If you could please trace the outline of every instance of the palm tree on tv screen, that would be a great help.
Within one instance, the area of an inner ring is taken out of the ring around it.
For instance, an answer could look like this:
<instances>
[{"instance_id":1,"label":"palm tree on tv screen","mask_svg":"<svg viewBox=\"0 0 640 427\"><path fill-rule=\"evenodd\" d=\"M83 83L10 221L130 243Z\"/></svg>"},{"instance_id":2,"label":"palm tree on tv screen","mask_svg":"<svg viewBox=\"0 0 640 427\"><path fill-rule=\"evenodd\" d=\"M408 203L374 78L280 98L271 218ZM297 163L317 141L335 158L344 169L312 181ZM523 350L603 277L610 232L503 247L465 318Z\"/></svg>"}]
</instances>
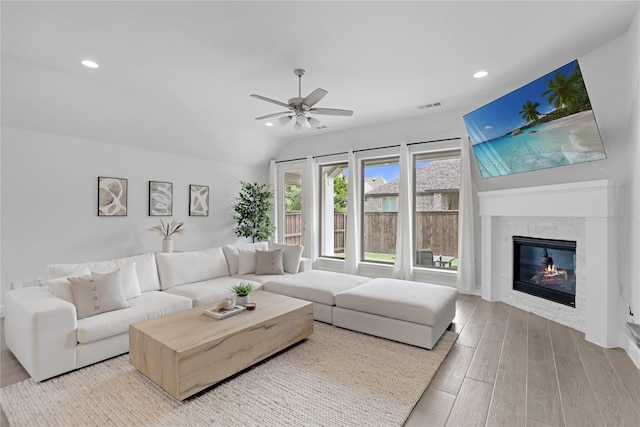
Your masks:
<instances>
[{"instance_id":1,"label":"palm tree on tv screen","mask_svg":"<svg viewBox=\"0 0 640 427\"><path fill-rule=\"evenodd\" d=\"M542 93L543 96L549 95L548 101L549 105L553 103L556 109L560 109L564 107L571 108L576 104L576 99L580 94L575 88L574 84L577 77L574 71L567 79L562 72L557 72L554 77L554 79L549 81L548 84L549 89Z\"/></svg>"},{"instance_id":2,"label":"palm tree on tv screen","mask_svg":"<svg viewBox=\"0 0 640 427\"><path fill-rule=\"evenodd\" d=\"M518 114L521 114L522 118L529 123L537 120L541 114L537 109L541 104L537 102L533 103L528 99L522 107L522 111Z\"/></svg>"}]
</instances>

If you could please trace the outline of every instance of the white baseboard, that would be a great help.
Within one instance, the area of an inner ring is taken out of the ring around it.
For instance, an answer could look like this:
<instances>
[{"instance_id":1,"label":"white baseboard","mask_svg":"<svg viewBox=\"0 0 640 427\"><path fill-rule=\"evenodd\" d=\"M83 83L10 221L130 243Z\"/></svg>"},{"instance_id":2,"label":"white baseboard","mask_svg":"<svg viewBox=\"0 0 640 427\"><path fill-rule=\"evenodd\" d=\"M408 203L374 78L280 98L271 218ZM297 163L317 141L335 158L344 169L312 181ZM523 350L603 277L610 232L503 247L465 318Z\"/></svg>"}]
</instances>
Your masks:
<instances>
[{"instance_id":1,"label":"white baseboard","mask_svg":"<svg viewBox=\"0 0 640 427\"><path fill-rule=\"evenodd\" d=\"M640 368L640 348L636 344L634 340L628 335L626 331L620 334L622 335L621 342L623 343L623 347L634 363L639 370Z\"/></svg>"}]
</instances>

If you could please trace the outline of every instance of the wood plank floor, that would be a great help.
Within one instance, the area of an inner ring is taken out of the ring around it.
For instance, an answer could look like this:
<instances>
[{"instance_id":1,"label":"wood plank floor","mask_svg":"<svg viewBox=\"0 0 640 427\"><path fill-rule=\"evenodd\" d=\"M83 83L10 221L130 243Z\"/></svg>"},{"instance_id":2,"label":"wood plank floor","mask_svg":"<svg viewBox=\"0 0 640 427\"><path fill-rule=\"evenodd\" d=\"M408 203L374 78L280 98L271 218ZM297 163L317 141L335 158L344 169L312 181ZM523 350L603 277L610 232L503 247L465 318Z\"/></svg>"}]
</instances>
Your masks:
<instances>
[{"instance_id":1,"label":"wood plank floor","mask_svg":"<svg viewBox=\"0 0 640 427\"><path fill-rule=\"evenodd\" d=\"M447 426L538 426L542 427L623 426L640 426L640 373L623 349L605 349L588 342L580 332L502 303L489 303L476 296L460 295L456 317L451 328L461 335L405 424L408 427Z\"/></svg>"},{"instance_id":2,"label":"wood plank floor","mask_svg":"<svg viewBox=\"0 0 640 427\"><path fill-rule=\"evenodd\" d=\"M640 373L623 349L604 349L586 341L582 333L502 303L489 303L476 296L460 295L456 317L450 329L460 333L459 338L405 424L407 427L518 426L538 427L561 426L640 426ZM20 381L29 377L6 347L4 340L4 325L2 322L2 342L0 354L0 387ZM9 426L2 413L0 425Z\"/></svg>"}]
</instances>

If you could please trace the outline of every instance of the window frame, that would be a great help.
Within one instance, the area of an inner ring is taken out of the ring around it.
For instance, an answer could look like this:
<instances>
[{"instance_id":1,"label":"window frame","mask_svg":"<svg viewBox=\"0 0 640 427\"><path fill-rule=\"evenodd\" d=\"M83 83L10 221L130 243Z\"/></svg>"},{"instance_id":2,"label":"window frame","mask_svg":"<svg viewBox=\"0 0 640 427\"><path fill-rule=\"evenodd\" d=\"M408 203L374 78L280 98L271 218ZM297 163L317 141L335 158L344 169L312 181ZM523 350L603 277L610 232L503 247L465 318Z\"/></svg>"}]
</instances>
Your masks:
<instances>
[{"instance_id":1,"label":"window frame","mask_svg":"<svg viewBox=\"0 0 640 427\"><path fill-rule=\"evenodd\" d=\"M412 219L412 243L413 248L412 263L414 269L434 270L443 271L457 271L457 267L447 267L434 265L428 266L417 264L418 253L417 242L417 215L418 211L417 196L417 178L416 174L418 162L426 160L443 160L456 158L461 160L462 155L462 151L460 147L453 148L429 150L418 151L411 153L412 169L411 173L413 206Z\"/></svg>"},{"instance_id":2,"label":"window frame","mask_svg":"<svg viewBox=\"0 0 640 427\"><path fill-rule=\"evenodd\" d=\"M319 239L318 246L318 257L323 258L344 261L347 253L343 252L343 256L330 255L324 254L325 228L325 188L323 179L324 175L323 169L330 166L342 167L341 172L345 170L349 170L348 159L337 160L320 163L318 163L318 175L319 173L318 183L320 187L318 194L319 199L318 208L318 235ZM344 233L345 245L346 246L347 231L346 230L346 219L345 221L345 229ZM335 233L335 223L334 221L333 233ZM349 197L347 189L347 198ZM335 240L334 242L334 249L335 247Z\"/></svg>"},{"instance_id":3,"label":"window frame","mask_svg":"<svg viewBox=\"0 0 640 427\"><path fill-rule=\"evenodd\" d=\"M360 226L360 236L357 237L360 239L360 246L359 263L371 263L389 266L393 266L395 263L395 247L393 252L394 260L392 261L386 261L366 259L365 256L365 238L364 234L365 222L365 206L366 202L365 185L365 169L369 166L379 166L392 163L397 164L400 169L401 163L400 154L398 150L395 150L391 153L382 155L363 158L359 159L360 173L360 198L359 202L360 206L360 216L359 220ZM402 171L399 171L398 178L401 176ZM397 245L397 235L395 244Z\"/></svg>"}]
</instances>

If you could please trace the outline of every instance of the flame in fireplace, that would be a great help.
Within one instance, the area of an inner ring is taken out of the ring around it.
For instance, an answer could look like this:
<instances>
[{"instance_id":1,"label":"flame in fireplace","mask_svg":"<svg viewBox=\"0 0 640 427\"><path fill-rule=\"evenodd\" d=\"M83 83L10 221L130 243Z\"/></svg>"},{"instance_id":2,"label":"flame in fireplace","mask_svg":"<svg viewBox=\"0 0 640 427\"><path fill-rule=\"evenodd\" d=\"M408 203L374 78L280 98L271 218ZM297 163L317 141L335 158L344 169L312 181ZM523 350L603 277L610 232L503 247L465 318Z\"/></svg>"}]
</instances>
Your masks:
<instances>
[{"instance_id":1,"label":"flame in fireplace","mask_svg":"<svg viewBox=\"0 0 640 427\"><path fill-rule=\"evenodd\" d=\"M540 272L534 276L533 280L539 284L543 284L556 283L557 280L562 279L569 279L567 270L559 269L553 264L550 264L545 267L547 268L542 268Z\"/></svg>"}]
</instances>

